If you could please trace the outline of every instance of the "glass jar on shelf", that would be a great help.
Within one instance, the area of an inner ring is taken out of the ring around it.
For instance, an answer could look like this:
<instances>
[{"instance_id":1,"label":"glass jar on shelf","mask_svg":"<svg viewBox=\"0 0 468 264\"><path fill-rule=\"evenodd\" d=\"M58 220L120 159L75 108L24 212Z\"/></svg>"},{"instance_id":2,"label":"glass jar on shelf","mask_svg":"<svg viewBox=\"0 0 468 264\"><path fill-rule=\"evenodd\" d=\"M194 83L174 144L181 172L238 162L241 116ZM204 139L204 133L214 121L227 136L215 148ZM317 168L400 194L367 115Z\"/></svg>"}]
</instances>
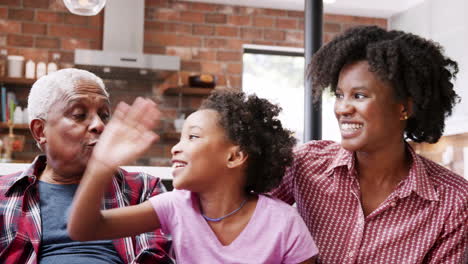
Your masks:
<instances>
[{"instance_id":1,"label":"glass jar on shelf","mask_svg":"<svg viewBox=\"0 0 468 264\"><path fill-rule=\"evenodd\" d=\"M61 56L60 53L53 53L52 56L52 61L50 61L47 65L47 74L49 74L58 70L59 68L59 60Z\"/></svg>"}]
</instances>

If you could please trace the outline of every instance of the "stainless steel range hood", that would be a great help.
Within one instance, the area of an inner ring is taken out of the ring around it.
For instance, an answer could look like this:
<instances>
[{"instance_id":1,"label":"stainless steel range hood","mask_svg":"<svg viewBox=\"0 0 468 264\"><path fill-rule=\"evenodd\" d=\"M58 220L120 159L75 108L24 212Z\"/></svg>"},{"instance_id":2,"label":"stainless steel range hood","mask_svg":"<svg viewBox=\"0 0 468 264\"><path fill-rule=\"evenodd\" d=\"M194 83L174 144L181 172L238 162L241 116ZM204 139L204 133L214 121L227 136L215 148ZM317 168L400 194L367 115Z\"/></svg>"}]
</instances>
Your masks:
<instances>
[{"instance_id":1,"label":"stainless steel range hood","mask_svg":"<svg viewBox=\"0 0 468 264\"><path fill-rule=\"evenodd\" d=\"M175 56L157 55L143 54L144 22L144 0L111 0L107 2L104 12L104 23L103 50L95 50L75 49L75 66L82 68L89 68L95 70L99 68L107 67L106 71L113 71L114 67L138 70L177 71L180 69L180 58Z\"/></svg>"}]
</instances>

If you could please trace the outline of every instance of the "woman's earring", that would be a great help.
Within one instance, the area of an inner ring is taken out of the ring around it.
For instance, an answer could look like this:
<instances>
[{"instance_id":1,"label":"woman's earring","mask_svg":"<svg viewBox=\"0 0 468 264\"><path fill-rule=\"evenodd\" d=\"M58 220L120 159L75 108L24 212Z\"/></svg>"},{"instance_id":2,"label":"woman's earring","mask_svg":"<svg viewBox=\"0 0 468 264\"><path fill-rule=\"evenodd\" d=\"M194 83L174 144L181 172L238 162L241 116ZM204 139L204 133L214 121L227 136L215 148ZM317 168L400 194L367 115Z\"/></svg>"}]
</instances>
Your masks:
<instances>
[{"instance_id":1,"label":"woman's earring","mask_svg":"<svg viewBox=\"0 0 468 264\"><path fill-rule=\"evenodd\" d=\"M404 116L399 120L407 120L408 118L408 114L406 112L402 115Z\"/></svg>"}]
</instances>

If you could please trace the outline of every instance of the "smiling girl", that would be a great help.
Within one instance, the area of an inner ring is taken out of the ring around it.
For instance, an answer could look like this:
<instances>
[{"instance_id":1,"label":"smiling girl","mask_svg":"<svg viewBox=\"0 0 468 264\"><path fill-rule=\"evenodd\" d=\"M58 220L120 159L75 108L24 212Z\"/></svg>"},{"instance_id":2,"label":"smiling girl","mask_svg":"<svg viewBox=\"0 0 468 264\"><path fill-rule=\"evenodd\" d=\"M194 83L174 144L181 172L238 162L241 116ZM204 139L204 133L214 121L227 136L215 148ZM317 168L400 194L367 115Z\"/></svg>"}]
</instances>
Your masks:
<instances>
[{"instance_id":1,"label":"smiling girl","mask_svg":"<svg viewBox=\"0 0 468 264\"><path fill-rule=\"evenodd\" d=\"M295 141L288 130L284 129L277 117L281 108L255 96L246 97L243 93L224 92L211 95L204 103L200 109L188 117L184 124L180 140L172 149L173 174L175 191L157 196L137 206L101 211L100 204L105 188L112 177L113 172L118 166L133 161L146 150L157 137L151 130L160 116L153 102L139 98L132 106L120 104L95 148L84 178L76 194L68 228L71 237L78 240L94 240L134 235L159 228L172 235L175 254L179 263L312 263L317 250L308 230L295 208L263 194L278 185L286 168L292 161L292 151Z\"/></svg>"}]
</instances>

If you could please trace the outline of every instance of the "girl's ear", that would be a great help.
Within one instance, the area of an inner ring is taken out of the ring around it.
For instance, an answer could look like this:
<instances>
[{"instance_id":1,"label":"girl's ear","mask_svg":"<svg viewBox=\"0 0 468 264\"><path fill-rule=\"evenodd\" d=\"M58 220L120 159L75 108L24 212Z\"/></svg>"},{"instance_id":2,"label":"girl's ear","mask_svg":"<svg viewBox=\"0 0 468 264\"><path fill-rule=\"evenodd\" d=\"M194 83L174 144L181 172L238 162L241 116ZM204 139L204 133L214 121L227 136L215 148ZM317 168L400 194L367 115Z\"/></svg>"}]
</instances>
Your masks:
<instances>
[{"instance_id":1,"label":"girl's ear","mask_svg":"<svg viewBox=\"0 0 468 264\"><path fill-rule=\"evenodd\" d=\"M42 151L42 147L41 146L47 141L45 135L44 131L45 125L45 121L41 119L33 119L30 123L30 127L31 133L37 144L41 149Z\"/></svg>"},{"instance_id":2,"label":"girl's ear","mask_svg":"<svg viewBox=\"0 0 468 264\"><path fill-rule=\"evenodd\" d=\"M248 156L245 152L241 150L239 146L232 146L229 152L229 154L227 162L227 167L230 168L235 168L241 166L246 163Z\"/></svg>"}]
</instances>

